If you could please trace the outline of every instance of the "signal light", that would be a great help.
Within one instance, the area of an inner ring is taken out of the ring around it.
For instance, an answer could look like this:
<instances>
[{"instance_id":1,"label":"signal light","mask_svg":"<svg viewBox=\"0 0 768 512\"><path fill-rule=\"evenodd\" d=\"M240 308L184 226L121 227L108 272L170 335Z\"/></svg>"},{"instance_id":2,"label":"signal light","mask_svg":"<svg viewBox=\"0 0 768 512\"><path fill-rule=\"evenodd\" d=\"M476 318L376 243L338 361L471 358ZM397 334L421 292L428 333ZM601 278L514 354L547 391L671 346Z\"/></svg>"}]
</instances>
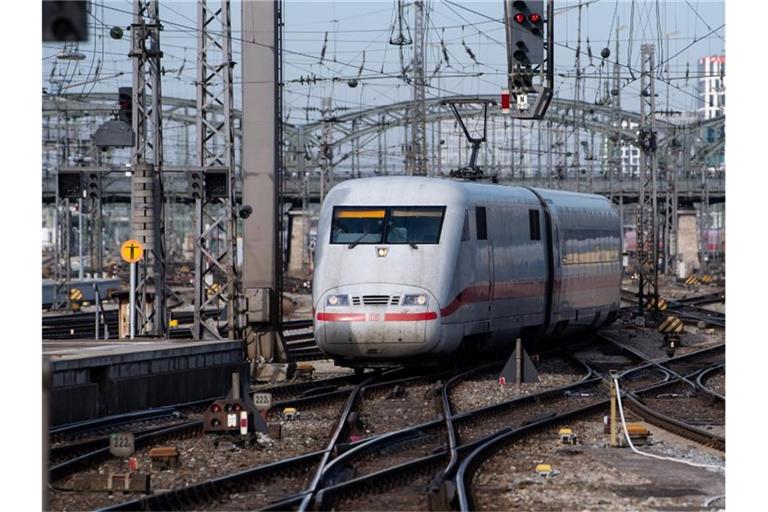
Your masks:
<instances>
[{"instance_id":1,"label":"signal light","mask_svg":"<svg viewBox=\"0 0 768 512\"><path fill-rule=\"evenodd\" d=\"M221 411L221 408L219 404L213 404L212 408L211 406L211 411L215 413L217 413Z\"/></svg>"},{"instance_id":2,"label":"signal light","mask_svg":"<svg viewBox=\"0 0 768 512\"><path fill-rule=\"evenodd\" d=\"M227 412L231 412L233 407L232 406L231 404L226 404L225 407L225 411Z\"/></svg>"},{"instance_id":3,"label":"signal light","mask_svg":"<svg viewBox=\"0 0 768 512\"><path fill-rule=\"evenodd\" d=\"M519 13L515 14L514 19L518 24L522 24L525 20L525 16L523 13L517 12Z\"/></svg>"},{"instance_id":4,"label":"signal light","mask_svg":"<svg viewBox=\"0 0 768 512\"><path fill-rule=\"evenodd\" d=\"M211 420L211 424L213 427L217 427L221 424L220 420L214 418L214 419Z\"/></svg>"},{"instance_id":5,"label":"signal light","mask_svg":"<svg viewBox=\"0 0 768 512\"><path fill-rule=\"evenodd\" d=\"M240 404L234 404L233 408L234 412L240 412L241 408Z\"/></svg>"},{"instance_id":6,"label":"signal light","mask_svg":"<svg viewBox=\"0 0 768 512\"><path fill-rule=\"evenodd\" d=\"M531 23L536 24L540 22L541 20L541 16L537 13L532 13L529 17L529 19Z\"/></svg>"}]
</instances>

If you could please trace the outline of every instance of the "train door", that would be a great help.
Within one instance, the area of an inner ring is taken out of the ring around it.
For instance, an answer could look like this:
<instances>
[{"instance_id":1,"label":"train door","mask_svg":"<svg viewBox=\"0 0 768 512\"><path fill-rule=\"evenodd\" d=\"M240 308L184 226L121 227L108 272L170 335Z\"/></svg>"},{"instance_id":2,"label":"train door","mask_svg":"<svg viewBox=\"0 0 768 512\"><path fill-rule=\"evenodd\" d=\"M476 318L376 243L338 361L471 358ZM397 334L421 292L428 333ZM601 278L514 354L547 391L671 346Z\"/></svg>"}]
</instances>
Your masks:
<instances>
[{"instance_id":1,"label":"train door","mask_svg":"<svg viewBox=\"0 0 768 512\"><path fill-rule=\"evenodd\" d=\"M492 242L488 236L486 207L481 206L477 206L475 211L477 242L477 257L475 261L475 271L476 281L475 292L477 295L475 299L480 307L477 309L478 319L487 320L490 318L493 281L493 257Z\"/></svg>"}]
</instances>

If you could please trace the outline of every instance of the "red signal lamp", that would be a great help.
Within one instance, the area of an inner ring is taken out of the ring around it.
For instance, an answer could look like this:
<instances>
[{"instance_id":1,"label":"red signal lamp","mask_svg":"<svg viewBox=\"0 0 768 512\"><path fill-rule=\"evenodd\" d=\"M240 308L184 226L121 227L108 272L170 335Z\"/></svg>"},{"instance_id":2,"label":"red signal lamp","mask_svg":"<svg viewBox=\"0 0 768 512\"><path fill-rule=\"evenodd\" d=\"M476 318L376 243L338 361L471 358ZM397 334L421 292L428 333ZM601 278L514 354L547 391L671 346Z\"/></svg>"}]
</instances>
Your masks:
<instances>
[{"instance_id":1,"label":"red signal lamp","mask_svg":"<svg viewBox=\"0 0 768 512\"><path fill-rule=\"evenodd\" d=\"M525 16L523 13L517 12L519 13L515 14L514 19L518 24L522 24L525 20Z\"/></svg>"},{"instance_id":2,"label":"red signal lamp","mask_svg":"<svg viewBox=\"0 0 768 512\"><path fill-rule=\"evenodd\" d=\"M541 20L541 16L537 13L532 13L529 17L530 22L534 24L538 24Z\"/></svg>"},{"instance_id":3,"label":"red signal lamp","mask_svg":"<svg viewBox=\"0 0 768 512\"><path fill-rule=\"evenodd\" d=\"M217 413L221 411L221 406L218 404L213 404L212 408L211 406L211 411L215 413Z\"/></svg>"}]
</instances>

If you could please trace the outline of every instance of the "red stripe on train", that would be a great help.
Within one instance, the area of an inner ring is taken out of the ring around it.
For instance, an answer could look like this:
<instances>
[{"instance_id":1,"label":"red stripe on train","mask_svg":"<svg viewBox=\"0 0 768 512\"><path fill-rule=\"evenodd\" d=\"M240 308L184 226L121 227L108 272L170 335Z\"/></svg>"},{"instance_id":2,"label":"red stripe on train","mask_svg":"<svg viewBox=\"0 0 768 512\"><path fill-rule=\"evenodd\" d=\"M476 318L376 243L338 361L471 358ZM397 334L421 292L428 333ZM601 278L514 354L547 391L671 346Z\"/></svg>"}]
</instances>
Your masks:
<instances>
[{"instance_id":1,"label":"red stripe on train","mask_svg":"<svg viewBox=\"0 0 768 512\"><path fill-rule=\"evenodd\" d=\"M437 312L427 312L425 313L385 313L384 317L384 321L424 321L437 319Z\"/></svg>"},{"instance_id":2,"label":"red stripe on train","mask_svg":"<svg viewBox=\"0 0 768 512\"><path fill-rule=\"evenodd\" d=\"M367 319L365 314L351 313L329 313L321 312L317 314L317 320L321 321L338 322L363 322Z\"/></svg>"}]
</instances>

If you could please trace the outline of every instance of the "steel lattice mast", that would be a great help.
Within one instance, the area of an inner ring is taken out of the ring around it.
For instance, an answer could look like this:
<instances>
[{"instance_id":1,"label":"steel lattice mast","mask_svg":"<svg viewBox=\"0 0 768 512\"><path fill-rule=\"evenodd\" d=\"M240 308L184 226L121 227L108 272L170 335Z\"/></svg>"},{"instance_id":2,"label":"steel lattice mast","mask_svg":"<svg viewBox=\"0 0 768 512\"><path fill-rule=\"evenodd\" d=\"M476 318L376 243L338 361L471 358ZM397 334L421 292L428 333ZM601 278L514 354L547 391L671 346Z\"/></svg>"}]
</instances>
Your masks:
<instances>
[{"instance_id":1,"label":"steel lattice mast","mask_svg":"<svg viewBox=\"0 0 768 512\"><path fill-rule=\"evenodd\" d=\"M425 57L425 16L423 0L414 0L414 29L412 71L413 105L411 112L411 146L409 154L410 165L408 167L412 175L428 175L426 143L427 139L426 132L426 104Z\"/></svg>"},{"instance_id":2,"label":"steel lattice mast","mask_svg":"<svg viewBox=\"0 0 768 512\"><path fill-rule=\"evenodd\" d=\"M161 63L159 5L157 0L139 0L134 3L134 18L132 26L132 46L130 55L133 59L133 96L132 119L135 142L132 152L132 163L131 226L132 237L144 245L146 257L141 264L138 278L136 314L138 333L164 337L166 333L166 275L164 242L163 181L162 176L163 154L161 72ZM154 290L154 303L151 314L147 303L149 287Z\"/></svg>"},{"instance_id":3,"label":"steel lattice mast","mask_svg":"<svg viewBox=\"0 0 768 512\"><path fill-rule=\"evenodd\" d=\"M655 78L654 45L644 43L641 47L640 106L640 121L638 143L641 151L640 162L640 183L637 222L637 255L639 275L639 286L638 290L640 314L642 316L646 307L656 310L658 298L658 262L659 258L658 247L658 195L657 172L658 163L656 150L655 101Z\"/></svg>"},{"instance_id":4,"label":"steel lattice mast","mask_svg":"<svg viewBox=\"0 0 768 512\"><path fill-rule=\"evenodd\" d=\"M197 105L197 163L200 169L193 171L191 182L195 206L195 282L193 338L202 339L205 330L217 338L220 332L205 325L202 318L204 310L213 310L215 320L221 320L222 307L226 307L227 338L236 338L237 299L238 295L236 263L237 243L236 232L237 218L235 194L236 185L235 162L233 72L230 1L222 0L219 9L211 8L206 0L198 0Z\"/></svg>"}]
</instances>

